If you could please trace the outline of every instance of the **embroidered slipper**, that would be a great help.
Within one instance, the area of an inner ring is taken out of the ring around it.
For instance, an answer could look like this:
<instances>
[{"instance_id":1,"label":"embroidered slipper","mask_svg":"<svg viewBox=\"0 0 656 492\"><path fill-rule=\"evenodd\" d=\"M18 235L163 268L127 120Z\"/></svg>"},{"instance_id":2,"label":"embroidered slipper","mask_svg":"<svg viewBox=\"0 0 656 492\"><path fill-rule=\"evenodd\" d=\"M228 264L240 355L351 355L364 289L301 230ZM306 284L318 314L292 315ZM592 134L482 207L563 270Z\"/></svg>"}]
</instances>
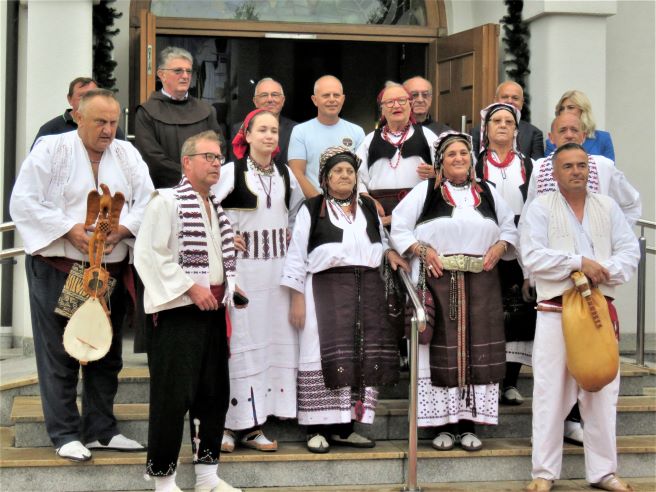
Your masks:
<instances>
[{"instance_id":1,"label":"embroidered slipper","mask_svg":"<svg viewBox=\"0 0 656 492\"><path fill-rule=\"evenodd\" d=\"M615 474L610 474L600 481L601 482L591 484L591 486L595 488L609 491L622 492L629 492L634 490L632 486L621 479Z\"/></svg>"},{"instance_id":2,"label":"embroidered slipper","mask_svg":"<svg viewBox=\"0 0 656 492\"><path fill-rule=\"evenodd\" d=\"M510 386L504 389L502 394L501 401L502 404L511 405L521 405L524 401L523 397L516 387Z\"/></svg>"},{"instance_id":3,"label":"embroidered slipper","mask_svg":"<svg viewBox=\"0 0 656 492\"><path fill-rule=\"evenodd\" d=\"M454 435L448 432L440 432L435 438L432 442L432 447L437 450L443 451L450 450L454 447L456 439Z\"/></svg>"},{"instance_id":4,"label":"embroidered slipper","mask_svg":"<svg viewBox=\"0 0 656 492\"><path fill-rule=\"evenodd\" d=\"M483 446L482 442L474 433L466 432L457 436L457 440L460 445L464 450L469 451L476 451L480 450Z\"/></svg>"},{"instance_id":5,"label":"embroidered slipper","mask_svg":"<svg viewBox=\"0 0 656 492\"><path fill-rule=\"evenodd\" d=\"M277 441L271 441L266 437L261 429L257 429L243 436L240 440L240 444L245 447L261 451L271 452L277 450L278 446Z\"/></svg>"},{"instance_id":6,"label":"embroidered slipper","mask_svg":"<svg viewBox=\"0 0 656 492\"><path fill-rule=\"evenodd\" d=\"M230 453L234 451L235 447L236 436L235 432L229 429L225 429L223 434L221 446L221 452Z\"/></svg>"},{"instance_id":7,"label":"embroidered slipper","mask_svg":"<svg viewBox=\"0 0 656 492\"><path fill-rule=\"evenodd\" d=\"M375 442L353 431L348 437L344 438L336 434L332 434L330 437L331 442L342 445L347 446L358 448L371 448L375 447Z\"/></svg>"},{"instance_id":8,"label":"embroidered slipper","mask_svg":"<svg viewBox=\"0 0 656 492\"><path fill-rule=\"evenodd\" d=\"M318 433L307 436L307 447L310 452L321 454L329 452L330 446L328 442L324 436Z\"/></svg>"},{"instance_id":9,"label":"embroidered slipper","mask_svg":"<svg viewBox=\"0 0 656 492\"><path fill-rule=\"evenodd\" d=\"M59 457L67 459L72 461L81 462L87 461L91 459L91 452L79 441L72 441L56 449L56 453Z\"/></svg>"},{"instance_id":10,"label":"embroidered slipper","mask_svg":"<svg viewBox=\"0 0 656 492\"><path fill-rule=\"evenodd\" d=\"M525 491L532 492L549 492L553 485L554 481L542 478L534 478L525 489Z\"/></svg>"},{"instance_id":11,"label":"embroidered slipper","mask_svg":"<svg viewBox=\"0 0 656 492\"><path fill-rule=\"evenodd\" d=\"M86 444L86 447L91 450L105 450L127 452L141 452L146 450L146 448L136 441L128 438L121 434L118 434L107 440L97 440Z\"/></svg>"}]
</instances>

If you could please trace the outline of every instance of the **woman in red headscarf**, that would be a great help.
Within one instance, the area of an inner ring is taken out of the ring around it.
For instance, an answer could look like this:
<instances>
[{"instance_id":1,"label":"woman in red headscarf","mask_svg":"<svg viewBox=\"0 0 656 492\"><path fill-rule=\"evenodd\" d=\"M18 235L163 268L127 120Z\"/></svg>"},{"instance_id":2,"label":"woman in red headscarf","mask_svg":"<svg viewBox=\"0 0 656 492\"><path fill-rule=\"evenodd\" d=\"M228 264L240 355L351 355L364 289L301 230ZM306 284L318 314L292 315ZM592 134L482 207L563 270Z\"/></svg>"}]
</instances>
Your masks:
<instances>
[{"instance_id":1,"label":"woman in red headscarf","mask_svg":"<svg viewBox=\"0 0 656 492\"><path fill-rule=\"evenodd\" d=\"M231 394L221 451L232 452L237 441L243 446L263 451L275 451L278 443L267 438L262 431L262 426L269 416L296 418L296 381L298 362L298 334L288 321L289 292L279 285L283 265L286 257L289 234L296 212L305 198L293 174L285 164L274 163L273 158L278 150L278 120L271 112L257 109L247 115L241 128L232 143L235 162L226 164L221 171L221 178L214 190L241 241L237 254L240 286L250 295L248 309L231 309L230 314L233 329L230 344L231 357L229 362Z\"/></svg>"}]
</instances>

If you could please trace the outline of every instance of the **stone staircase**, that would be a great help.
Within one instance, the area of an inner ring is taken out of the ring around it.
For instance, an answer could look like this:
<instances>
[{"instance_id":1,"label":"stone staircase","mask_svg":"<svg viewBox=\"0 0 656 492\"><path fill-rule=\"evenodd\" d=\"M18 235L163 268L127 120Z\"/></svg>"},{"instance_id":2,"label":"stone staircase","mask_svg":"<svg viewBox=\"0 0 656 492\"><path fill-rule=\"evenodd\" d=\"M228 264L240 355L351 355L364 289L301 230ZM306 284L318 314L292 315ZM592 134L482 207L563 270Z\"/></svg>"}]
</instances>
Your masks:
<instances>
[{"instance_id":1,"label":"stone staircase","mask_svg":"<svg viewBox=\"0 0 656 492\"><path fill-rule=\"evenodd\" d=\"M325 486L332 486L330 490L399 490L406 477L407 463L407 378L397 386L382 391L375 422L372 426L362 426L358 429L378 442L374 449L356 450L335 446L325 455L310 454L305 448L303 431L292 421L272 420L266 424L267 434L280 442L278 453L264 453L241 449L221 457L220 474L226 481L243 488L276 487L281 491L300 486L302 490L320 490ZM154 487L143 479L145 453L95 452L91 462L78 464L57 458L45 431L37 381L33 374L5 381L3 367L3 380L0 388L0 491L37 491L142 490ZM484 443L483 450L473 453L457 450L438 452L430 447L431 434L419 430L418 480L427 490L521 490L530 476L531 402L528 398L523 405L515 407L500 406L499 426L479 427ZM640 490L656 490L656 371L623 362L617 425L620 474L625 477L639 477ZM115 410L122 433L145 443L147 439L149 373L142 358L134 362L126 359L126 367L121 373ZM586 489L584 482L569 482L568 479L582 479L584 471L582 448L566 444L563 468L563 481L554 491ZM178 471L178 484L183 488L193 488L193 469L187 428ZM520 375L520 390L525 396L532 394L532 379L530 369ZM504 489L482 483L507 484Z\"/></svg>"}]
</instances>

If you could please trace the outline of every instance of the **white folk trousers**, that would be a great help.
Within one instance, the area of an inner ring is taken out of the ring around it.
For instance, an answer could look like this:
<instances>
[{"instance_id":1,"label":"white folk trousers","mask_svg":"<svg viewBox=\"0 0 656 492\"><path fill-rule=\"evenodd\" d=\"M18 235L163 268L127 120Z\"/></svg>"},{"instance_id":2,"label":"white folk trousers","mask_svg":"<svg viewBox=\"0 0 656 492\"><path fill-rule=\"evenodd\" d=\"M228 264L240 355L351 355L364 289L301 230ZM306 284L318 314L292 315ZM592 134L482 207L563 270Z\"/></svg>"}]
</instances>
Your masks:
<instances>
[{"instance_id":1,"label":"white folk trousers","mask_svg":"<svg viewBox=\"0 0 656 492\"><path fill-rule=\"evenodd\" d=\"M619 372L614 380L601 390L593 393L582 390L567 370L565 347L560 313L538 312L533 353L533 374L534 380L532 433L533 437L532 450L532 477L553 480L560 478L562 463L564 420L577 399L584 424L584 445L586 480L590 483L597 483L610 473L615 473L617 469L616 434L616 408L619 391Z\"/></svg>"}]
</instances>

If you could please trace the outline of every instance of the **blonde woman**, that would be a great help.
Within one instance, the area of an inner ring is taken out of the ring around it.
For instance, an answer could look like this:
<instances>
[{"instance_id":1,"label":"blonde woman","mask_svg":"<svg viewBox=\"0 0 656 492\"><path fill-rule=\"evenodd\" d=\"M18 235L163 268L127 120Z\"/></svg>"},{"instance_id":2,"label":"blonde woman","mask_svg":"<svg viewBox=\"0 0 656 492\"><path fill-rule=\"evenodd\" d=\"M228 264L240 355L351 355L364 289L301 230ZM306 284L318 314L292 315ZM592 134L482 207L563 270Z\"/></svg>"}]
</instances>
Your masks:
<instances>
[{"instance_id":1,"label":"blonde woman","mask_svg":"<svg viewBox=\"0 0 656 492\"><path fill-rule=\"evenodd\" d=\"M611 137L609 133L605 131L596 129L596 124L592 112L590 99L583 92L576 90L571 90L564 93L559 100L555 107L555 117L564 112L572 113L580 118L586 136L583 146L586 151L589 155L600 155L606 157L611 160L615 161L614 149ZM547 138L546 144L545 157L551 154L557 147Z\"/></svg>"}]
</instances>

